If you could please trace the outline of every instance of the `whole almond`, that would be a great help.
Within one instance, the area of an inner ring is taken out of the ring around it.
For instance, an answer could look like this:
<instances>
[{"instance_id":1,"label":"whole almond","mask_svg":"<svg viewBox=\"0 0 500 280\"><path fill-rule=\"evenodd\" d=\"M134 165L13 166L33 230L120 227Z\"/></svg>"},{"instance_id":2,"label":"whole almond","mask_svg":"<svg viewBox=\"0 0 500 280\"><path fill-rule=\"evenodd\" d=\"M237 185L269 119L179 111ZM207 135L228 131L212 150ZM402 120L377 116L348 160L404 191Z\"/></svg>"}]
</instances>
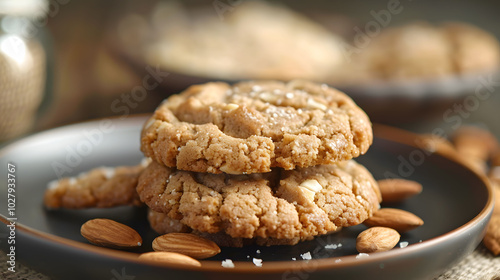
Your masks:
<instances>
[{"instance_id":1,"label":"whole almond","mask_svg":"<svg viewBox=\"0 0 500 280\"><path fill-rule=\"evenodd\" d=\"M455 146L458 152L467 158L471 157L482 161L486 161L493 153L499 149L499 144L495 136L491 132L486 129L474 126L462 126L455 132L452 139Z\"/></svg>"},{"instance_id":2,"label":"whole almond","mask_svg":"<svg viewBox=\"0 0 500 280\"><path fill-rule=\"evenodd\" d=\"M438 152L446 154L456 154L457 152L454 146L450 141L445 138L432 134L422 134L417 137L415 142L419 147L432 152Z\"/></svg>"},{"instance_id":3,"label":"whole almond","mask_svg":"<svg viewBox=\"0 0 500 280\"><path fill-rule=\"evenodd\" d=\"M356 248L359 253L367 253L380 252L387 251L395 247L398 243L400 239L400 234L395 230L390 228L384 227L373 227L364 231L359 234L356 240Z\"/></svg>"},{"instance_id":4,"label":"whole almond","mask_svg":"<svg viewBox=\"0 0 500 280\"><path fill-rule=\"evenodd\" d=\"M490 220L487 227L486 233L483 240L484 245L492 252L495 256L500 254L500 215L493 215Z\"/></svg>"},{"instance_id":5,"label":"whole almond","mask_svg":"<svg viewBox=\"0 0 500 280\"><path fill-rule=\"evenodd\" d=\"M420 226L424 224L423 220L414 214L404 210L392 208L381 208L373 214L374 215L363 222L366 226L372 227L379 226L384 227L388 227L396 230L401 233L406 232Z\"/></svg>"},{"instance_id":6,"label":"whole almond","mask_svg":"<svg viewBox=\"0 0 500 280\"><path fill-rule=\"evenodd\" d=\"M108 219L94 219L88 221L81 226L81 235L91 243L100 246L122 249L137 247L141 246L142 242L141 236L133 229L121 223Z\"/></svg>"},{"instance_id":7,"label":"whole almond","mask_svg":"<svg viewBox=\"0 0 500 280\"><path fill-rule=\"evenodd\" d=\"M147 252L139 255L138 259L150 261L163 264L176 265L187 265L200 267L202 263L188 256L181 254L173 252Z\"/></svg>"},{"instance_id":8,"label":"whole almond","mask_svg":"<svg viewBox=\"0 0 500 280\"><path fill-rule=\"evenodd\" d=\"M186 255L196 259L202 259L210 257L217 255L221 251L218 245L212 241L196 235L188 233L169 233L155 238L152 244L153 250L157 251L168 252L174 252Z\"/></svg>"},{"instance_id":9,"label":"whole almond","mask_svg":"<svg viewBox=\"0 0 500 280\"><path fill-rule=\"evenodd\" d=\"M492 157L491 161L491 165L494 167L500 167L500 150L497 150Z\"/></svg>"},{"instance_id":10,"label":"whole almond","mask_svg":"<svg viewBox=\"0 0 500 280\"><path fill-rule=\"evenodd\" d=\"M377 181L382 195L382 202L399 202L409 198L415 195L420 193L422 190L422 185L419 183L414 181L402 179L385 179Z\"/></svg>"},{"instance_id":11,"label":"whole almond","mask_svg":"<svg viewBox=\"0 0 500 280\"><path fill-rule=\"evenodd\" d=\"M495 179L497 180L490 180L491 184L492 183L494 190L494 200L495 202L492 216L500 216L500 179Z\"/></svg>"}]
</instances>

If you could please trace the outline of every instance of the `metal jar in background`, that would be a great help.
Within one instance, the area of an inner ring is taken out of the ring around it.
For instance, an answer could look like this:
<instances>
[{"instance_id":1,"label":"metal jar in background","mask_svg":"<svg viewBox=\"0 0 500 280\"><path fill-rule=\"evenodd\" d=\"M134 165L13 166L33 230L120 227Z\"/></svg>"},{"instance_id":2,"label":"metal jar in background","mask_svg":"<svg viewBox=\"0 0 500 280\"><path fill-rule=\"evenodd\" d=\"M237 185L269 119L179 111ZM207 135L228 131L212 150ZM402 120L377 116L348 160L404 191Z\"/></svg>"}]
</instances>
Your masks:
<instances>
[{"instance_id":1,"label":"metal jar in background","mask_svg":"<svg viewBox=\"0 0 500 280\"><path fill-rule=\"evenodd\" d=\"M48 6L46 0L1 0L0 5L0 142L15 138L30 131L36 122L38 110L43 98L46 79L46 55L39 36L44 21Z\"/></svg>"}]
</instances>

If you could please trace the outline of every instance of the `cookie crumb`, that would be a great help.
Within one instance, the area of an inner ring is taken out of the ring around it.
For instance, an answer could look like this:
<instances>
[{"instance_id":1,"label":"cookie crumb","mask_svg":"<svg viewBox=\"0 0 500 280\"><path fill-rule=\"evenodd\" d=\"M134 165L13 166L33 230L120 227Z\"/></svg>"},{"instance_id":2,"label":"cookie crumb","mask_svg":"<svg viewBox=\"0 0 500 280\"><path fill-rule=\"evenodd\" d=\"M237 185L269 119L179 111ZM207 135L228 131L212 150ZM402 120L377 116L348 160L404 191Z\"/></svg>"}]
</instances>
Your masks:
<instances>
[{"instance_id":1,"label":"cookie crumb","mask_svg":"<svg viewBox=\"0 0 500 280\"><path fill-rule=\"evenodd\" d=\"M234 264L231 259L227 259L223 260L221 264L223 266L221 267L229 268L233 268L235 267Z\"/></svg>"},{"instance_id":2,"label":"cookie crumb","mask_svg":"<svg viewBox=\"0 0 500 280\"><path fill-rule=\"evenodd\" d=\"M260 250L256 250L256 253L259 254L262 252Z\"/></svg>"}]
</instances>

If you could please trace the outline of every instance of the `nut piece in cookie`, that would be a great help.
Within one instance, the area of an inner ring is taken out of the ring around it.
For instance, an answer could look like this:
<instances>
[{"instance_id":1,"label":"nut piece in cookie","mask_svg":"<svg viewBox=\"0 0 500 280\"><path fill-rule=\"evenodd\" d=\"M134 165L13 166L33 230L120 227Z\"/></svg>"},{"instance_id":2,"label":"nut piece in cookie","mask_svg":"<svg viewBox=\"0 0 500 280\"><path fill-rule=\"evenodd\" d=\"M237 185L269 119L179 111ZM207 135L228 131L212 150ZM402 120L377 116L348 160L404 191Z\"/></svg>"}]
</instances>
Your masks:
<instances>
[{"instance_id":1,"label":"nut piece in cookie","mask_svg":"<svg viewBox=\"0 0 500 280\"><path fill-rule=\"evenodd\" d=\"M333 163L353 158L365 153L371 144L373 138L371 124L366 114L345 94L327 86L304 81L293 81L286 83L275 81L252 81L229 85L225 83L210 83L192 86L183 92L168 98L158 107L150 120L144 125L141 135L141 149L146 156L168 167L189 171L215 173L244 174L269 172L272 167L279 167L289 170L299 167L306 167Z\"/></svg>"}]
</instances>

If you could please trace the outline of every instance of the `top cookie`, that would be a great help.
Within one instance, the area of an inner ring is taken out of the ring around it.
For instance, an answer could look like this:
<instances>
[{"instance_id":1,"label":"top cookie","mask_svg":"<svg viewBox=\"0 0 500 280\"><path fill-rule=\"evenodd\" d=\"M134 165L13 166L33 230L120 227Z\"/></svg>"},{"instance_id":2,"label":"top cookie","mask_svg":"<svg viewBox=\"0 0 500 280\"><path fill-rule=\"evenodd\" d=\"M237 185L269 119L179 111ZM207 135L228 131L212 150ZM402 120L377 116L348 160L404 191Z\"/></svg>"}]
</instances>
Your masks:
<instances>
[{"instance_id":1,"label":"top cookie","mask_svg":"<svg viewBox=\"0 0 500 280\"><path fill-rule=\"evenodd\" d=\"M189 171L214 173L243 174L269 172L272 167L279 167L289 170L299 167L306 167L343 161L364 154L372 143L373 135L370 121L365 113L345 94L327 86L304 81L293 80L287 83L275 81L242 82L232 85L220 82L192 86L180 94L171 96L162 103L143 127L141 138L141 149L145 155L166 166Z\"/></svg>"}]
</instances>

